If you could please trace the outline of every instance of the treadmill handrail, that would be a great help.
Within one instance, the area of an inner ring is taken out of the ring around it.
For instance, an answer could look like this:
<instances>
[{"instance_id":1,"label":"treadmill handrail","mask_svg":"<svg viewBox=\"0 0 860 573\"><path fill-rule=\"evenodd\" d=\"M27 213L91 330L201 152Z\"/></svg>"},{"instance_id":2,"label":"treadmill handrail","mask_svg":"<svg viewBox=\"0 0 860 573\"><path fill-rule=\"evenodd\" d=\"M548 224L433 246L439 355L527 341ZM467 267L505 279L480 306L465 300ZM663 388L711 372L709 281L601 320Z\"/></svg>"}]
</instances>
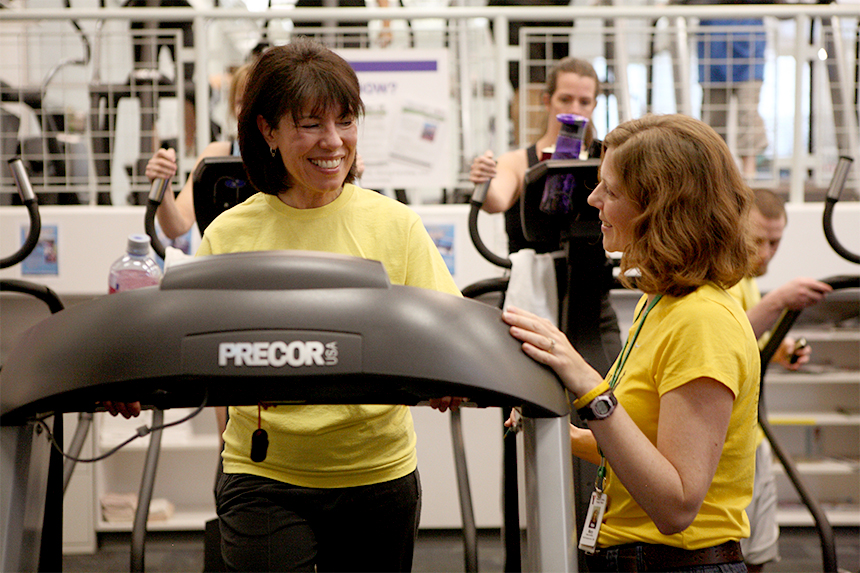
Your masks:
<instances>
[{"instance_id":1,"label":"treadmill handrail","mask_svg":"<svg viewBox=\"0 0 860 573\"><path fill-rule=\"evenodd\" d=\"M509 269L513 266L510 259L499 255L491 251L483 241L480 235L478 227L478 216L484 204L489 187L490 181L487 181L476 186L470 201L470 210L468 222L469 233L474 245L480 254L489 262L500 267Z\"/></svg>"},{"instance_id":2,"label":"treadmill handrail","mask_svg":"<svg viewBox=\"0 0 860 573\"><path fill-rule=\"evenodd\" d=\"M850 251L839 241L834 232L832 216L835 205L838 201L846 182L849 169L853 160L849 157L845 156L841 156L838 162L829 188L826 194L825 205L823 216L823 227L826 240L834 250L839 255L850 262L860 264L860 255Z\"/></svg>"},{"instance_id":3,"label":"treadmill handrail","mask_svg":"<svg viewBox=\"0 0 860 573\"><path fill-rule=\"evenodd\" d=\"M104 400L135 401L162 409L198 405L204 389L210 393L209 405L238 405L270 402L415 404L445 395L464 396L479 406L509 407L521 404L532 417L559 417L570 413L565 391L552 370L528 358L502 321L499 310L482 303L426 289L397 285L386 288L301 288L286 290L171 289L168 280L173 268L166 273L167 288L147 287L83 302L45 320L25 332L0 373L1 425L19 424L31 417L53 412L92 411L96 403ZM220 255L193 261L202 267L234 266L234 255ZM314 352L321 345L331 344L337 360L334 365L315 363ZM294 253L236 253L243 258L294 257ZM348 268L355 258L326 254L330 265L343 258ZM313 360L302 364L285 364L288 351L292 358Z\"/></svg>"},{"instance_id":4,"label":"treadmill handrail","mask_svg":"<svg viewBox=\"0 0 860 573\"><path fill-rule=\"evenodd\" d=\"M165 259L166 249L158 236L155 223L157 210L161 204L170 179L155 179L152 183L148 197L144 219L144 225L146 234L150 237L150 242L153 249L156 254L163 259Z\"/></svg>"},{"instance_id":5,"label":"treadmill handrail","mask_svg":"<svg viewBox=\"0 0 860 573\"><path fill-rule=\"evenodd\" d=\"M38 205L38 201L20 157L9 159L8 163L22 202L28 211L30 226L27 237L19 249L13 254L0 260L0 270L16 265L28 257L36 247L41 233L41 220Z\"/></svg>"},{"instance_id":6,"label":"treadmill handrail","mask_svg":"<svg viewBox=\"0 0 860 573\"><path fill-rule=\"evenodd\" d=\"M228 290L276 290L350 288L390 288L391 284L382 262L322 252L297 251L296 250L235 253L185 259L174 264L161 282L161 290L205 289ZM218 263L219 256L229 264Z\"/></svg>"}]
</instances>

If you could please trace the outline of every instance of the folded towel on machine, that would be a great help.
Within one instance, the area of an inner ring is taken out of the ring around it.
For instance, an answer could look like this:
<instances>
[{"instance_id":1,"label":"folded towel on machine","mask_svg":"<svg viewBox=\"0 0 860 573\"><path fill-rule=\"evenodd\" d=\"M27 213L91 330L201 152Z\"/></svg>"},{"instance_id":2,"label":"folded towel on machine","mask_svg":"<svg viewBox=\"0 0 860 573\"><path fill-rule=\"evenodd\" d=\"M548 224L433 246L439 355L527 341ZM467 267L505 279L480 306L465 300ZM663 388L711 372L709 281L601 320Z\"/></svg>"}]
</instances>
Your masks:
<instances>
[{"instance_id":1,"label":"folded towel on machine","mask_svg":"<svg viewBox=\"0 0 860 573\"><path fill-rule=\"evenodd\" d=\"M538 254L532 249L523 249L508 256L512 263L508 287L505 296L505 307L511 305L528 311L550 320L557 326L559 312L558 289L555 268L555 261L552 253Z\"/></svg>"},{"instance_id":2,"label":"folded towel on machine","mask_svg":"<svg viewBox=\"0 0 860 573\"><path fill-rule=\"evenodd\" d=\"M127 522L132 522L134 519L138 501L137 495L133 493L106 493L101 496L101 503L103 519L108 523ZM163 498L155 498L151 500L148 521L168 521L172 516L175 510L173 503Z\"/></svg>"}]
</instances>

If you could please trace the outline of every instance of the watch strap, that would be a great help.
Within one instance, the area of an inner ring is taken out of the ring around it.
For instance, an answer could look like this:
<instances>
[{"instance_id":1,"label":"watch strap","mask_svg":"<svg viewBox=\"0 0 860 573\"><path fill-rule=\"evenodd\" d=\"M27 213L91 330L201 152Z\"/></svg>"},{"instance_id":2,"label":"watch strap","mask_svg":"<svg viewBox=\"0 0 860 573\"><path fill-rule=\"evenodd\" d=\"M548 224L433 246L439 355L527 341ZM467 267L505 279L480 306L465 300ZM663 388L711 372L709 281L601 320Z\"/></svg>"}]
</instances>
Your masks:
<instances>
[{"instance_id":1,"label":"watch strap","mask_svg":"<svg viewBox=\"0 0 860 573\"><path fill-rule=\"evenodd\" d=\"M574 401L573 405L574 409L578 410L586 406L595 398L599 395L603 394L611 389L609 383L604 379L598 386L596 386L590 391Z\"/></svg>"}]
</instances>

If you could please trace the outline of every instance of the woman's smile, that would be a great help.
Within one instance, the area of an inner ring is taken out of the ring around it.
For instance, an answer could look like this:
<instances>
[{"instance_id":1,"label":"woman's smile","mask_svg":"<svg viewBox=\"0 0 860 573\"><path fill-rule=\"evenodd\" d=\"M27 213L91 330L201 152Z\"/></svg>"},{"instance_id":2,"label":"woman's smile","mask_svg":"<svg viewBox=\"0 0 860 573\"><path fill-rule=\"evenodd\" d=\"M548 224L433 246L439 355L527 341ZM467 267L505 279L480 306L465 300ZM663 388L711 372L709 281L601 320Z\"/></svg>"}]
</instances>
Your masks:
<instances>
[{"instance_id":1,"label":"woman's smile","mask_svg":"<svg viewBox=\"0 0 860 573\"><path fill-rule=\"evenodd\" d=\"M315 165L321 168L326 169L336 169L343 163L343 158L323 159L311 159L310 161Z\"/></svg>"}]
</instances>

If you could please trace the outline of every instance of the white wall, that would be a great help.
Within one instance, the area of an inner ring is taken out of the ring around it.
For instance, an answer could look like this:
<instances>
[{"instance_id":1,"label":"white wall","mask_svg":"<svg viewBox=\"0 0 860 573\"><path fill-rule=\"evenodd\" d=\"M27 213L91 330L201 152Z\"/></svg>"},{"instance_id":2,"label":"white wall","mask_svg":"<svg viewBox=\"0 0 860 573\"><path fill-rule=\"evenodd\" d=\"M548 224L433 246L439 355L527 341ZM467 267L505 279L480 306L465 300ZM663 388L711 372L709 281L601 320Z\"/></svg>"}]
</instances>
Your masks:
<instances>
[{"instance_id":1,"label":"white wall","mask_svg":"<svg viewBox=\"0 0 860 573\"><path fill-rule=\"evenodd\" d=\"M824 207L822 203L788 203L786 207L788 222L782 242L776 255L770 264L766 275L757 279L762 293L771 290L798 276L807 276L820 279L842 274L853 275L860 275L860 267L840 257L828 244L823 231L823 217ZM860 202L837 202L833 212L833 226L836 237L843 247L855 254L860 255Z\"/></svg>"},{"instance_id":2,"label":"white wall","mask_svg":"<svg viewBox=\"0 0 860 573\"><path fill-rule=\"evenodd\" d=\"M0 277L30 280L51 288L61 296L77 296L92 297L106 294L108 269L115 259L124 254L128 234L143 233L145 208L141 207L66 206L41 206L40 212L43 231L48 226L57 226L58 273L54 275L21 275L21 264L0 271ZM452 227L454 231L452 257L454 261L454 280L461 289L477 280L500 275L502 271L482 258L472 243L468 231L469 205L414 205L415 209L427 225ZM28 213L24 207L4 207L0 212L0 253L5 257L12 255L22 243L21 232L29 229ZM502 216L480 213L478 222L481 235L490 249L501 254L506 254L506 241Z\"/></svg>"}]
</instances>

